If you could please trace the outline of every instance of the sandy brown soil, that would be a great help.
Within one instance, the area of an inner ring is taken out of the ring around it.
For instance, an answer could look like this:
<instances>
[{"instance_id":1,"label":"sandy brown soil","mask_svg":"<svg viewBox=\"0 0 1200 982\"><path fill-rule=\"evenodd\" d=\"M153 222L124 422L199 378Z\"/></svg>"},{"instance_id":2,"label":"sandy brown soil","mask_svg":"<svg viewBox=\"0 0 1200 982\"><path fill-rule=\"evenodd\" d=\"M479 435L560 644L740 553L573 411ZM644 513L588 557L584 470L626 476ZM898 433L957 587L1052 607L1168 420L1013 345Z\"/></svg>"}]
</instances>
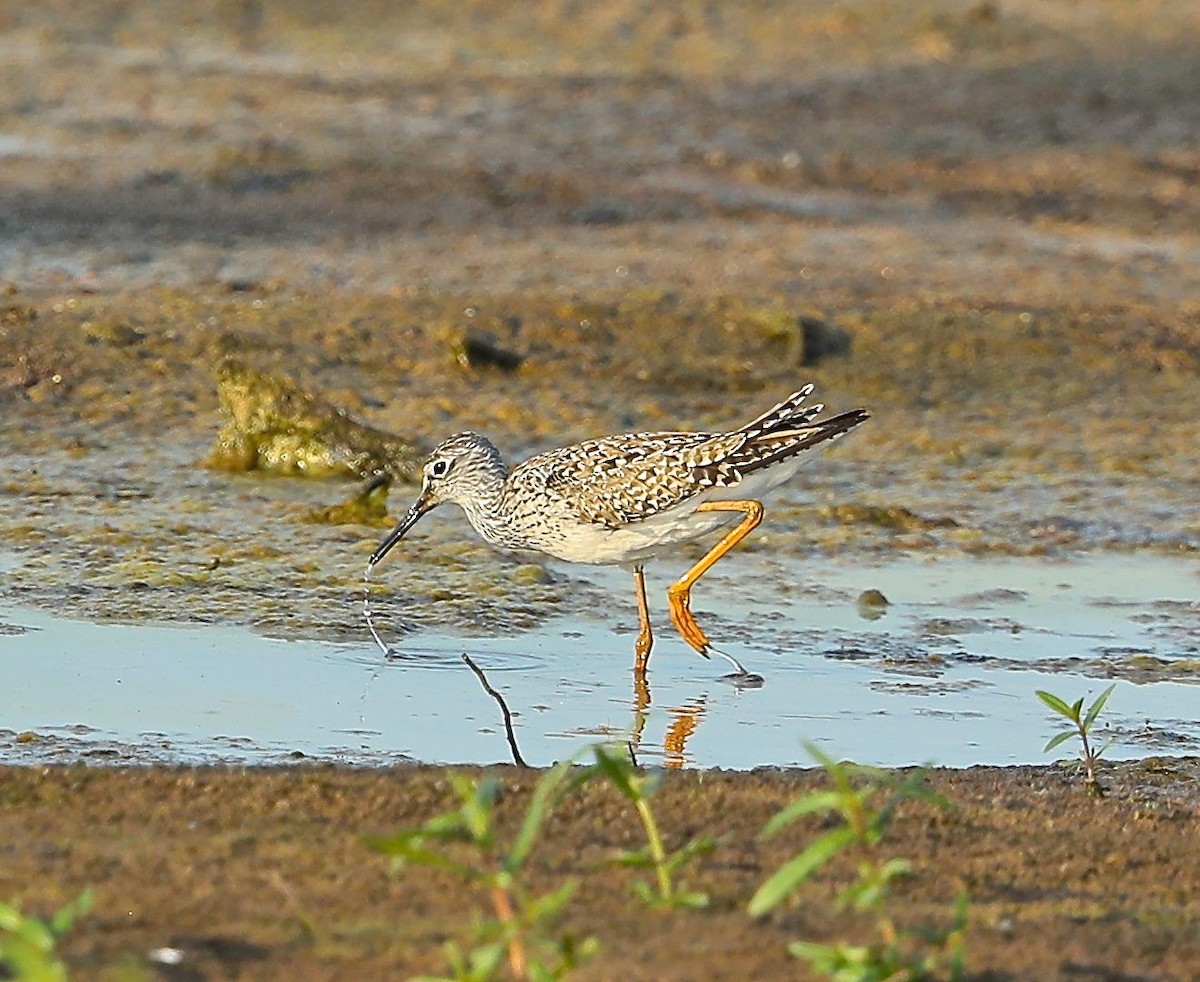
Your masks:
<instances>
[{"instance_id":1,"label":"sandy brown soil","mask_svg":"<svg viewBox=\"0 0 1200 982\"><path fill-rule=\"evenodd\" d=\"M348 488L255 482L199 469L220 423L213 373L228 355L292 377L377 427L424 441L470 424L516 453L617 429L723 425L811 377L832 408L869 405L876 419L822 462L805 503L786 505L755 547L807 555L900 549L988 553L1150 548L1196 556L1200 393L1200 15L1193 0L1140 0L775 4L496 4L32 3L0 1L0 549L17 561L0 586L3 598L90 617L233 620L271 630L343 638L362 631L355 597L371 527L304 522L312 507L342 499ZM465 930L478 899L439 875L391 876L360 838L424 819L448 802L443 773L63 768L0 770L0 894L43 914L90 884L98 905L63 947L81 978L380 978L440 969L439 943ZM901 889L906 918L943 921L960 890L972 896L968 967L987 978L1191 979L1200 974L1196 765L1121 764L1102 803L1055 768L937 773L954 812L903 812L888 841L917 871ZM828 911L843 866L820 878L800 906L754 923L743 912L748 894L817 827L759 844L754 833L811 775L678 774L655 801L673 841L704 831L727 837L691 874L714 898L709 911L664 915L643 911L607 859L636 840L634 816L617 796L594 788L560 809L533 864L537 884L582 878L566 925L603 943L584 978L795 977L783 944L796 937L852 937L862 925ZM435 529L410 554L426 573L406 605L460 627L475 618L514 630L565 604L598 602L568 585L517 580L512 564ZM519 370L463 369L454 356L469 329L525 357ZM850 332L850 353L813 362L797 317L816 316ZM505 816L517 813L533 778L506 770ZM471 574L490 586L476 609L447 599ZM152 968L146 952L167 945L185 952L182 966Z\"/></svg>"},{"instance_id":2,"label":"sandy brown soil","mask_svg":"<svg viewBox=\"0 0 1200 982\"><path fill-rule=\"evenodd\" d=\"M443 771L427 767L375 773L322 768L262 771L72 768L0 769L0 891L21 890L27 908L46 912L92 883L98 887L96 909L63 944L70 961L86 977L137 977L151 950L170 946L185 952L181 966L162 975L183 978L386 978L445 970L439 947L447 938L468 941L473 910L490 916L488 897L443 874L418 869L391 876L386 859L367 850L362 838L417 825L453 802ZM1040 767L935 772L931 783L956 805L946 812L918 805L902 808L884 844L885 854L911 859L915 872L896 892L901 924L948 924L959 892L970 895L968 963L973 978L1189 979L1200 961L1200 899L1195 839L1200 761L1184 759L1115 765L1104 774L1111 794L1101 802L1086 797L1076 774ZM824 828L816 817L766 841L756 834L783 803L822 782L814 773L685 773L672 774L652 800L670 849L700 833L718 836L719 846L684 870L682 881L711 895L709 909L686 912L648 911L630 892L639 872L612 865L613 857L644 842L633 807L607 786L588 787L566 800L548 822L529 868L529 887L540 893L575 877L581 884L560 930L599 939L603 948L578 976L598 979L779 978L803 975L784 948L794 938L869 940L871 922L831 912L831 899L854 876L849 863L837 861L804 889L797 902L756 922L744 911L749 897L766 876ZM527 803L534 776L502 768L501 825L509 835Z\"/></svg>"}]
</instances>

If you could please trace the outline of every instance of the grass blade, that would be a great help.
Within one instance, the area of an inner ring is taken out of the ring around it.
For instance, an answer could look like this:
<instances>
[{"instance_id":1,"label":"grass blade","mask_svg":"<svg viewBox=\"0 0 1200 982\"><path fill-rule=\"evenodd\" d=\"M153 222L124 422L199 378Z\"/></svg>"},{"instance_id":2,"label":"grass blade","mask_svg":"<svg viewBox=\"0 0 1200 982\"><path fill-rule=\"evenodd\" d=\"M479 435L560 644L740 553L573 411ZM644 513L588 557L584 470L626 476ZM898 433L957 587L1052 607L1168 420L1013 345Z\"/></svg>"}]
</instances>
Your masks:
<instances>
[{"instance_id":1,"label":"grass blade","mask_svg":"<svg viewBox=\"0 0 1200 982\"><path fill-rule=\"evenodd\" d=\"M67 932L78 918L88 913L92 909L94 898L94 890L89 887L74 900L54 913L48 925L50 930L55 937L60 937Z\"/></svg>"},{"instance_id":2,"label":"grass blade","mask_svg":"<svg viewBox=\"0 0 1200 982\"><path fill-rule=\"evenodd\" d=\"M1113 683L1098 697L1089 709L1083 724L1085 730L1089 728L1104 706L1115 689L1117 683Z\"/></svg>"},{"instance_id":3,"label":"grass blade","mask_svg":"<svg viewBox=\"0 0 1200 982\"><path fill-rule=\"evenodd\" d=\"M637 802L642 796L634 784L633 767L622 757L614 756L605 746L595 746L594 751L597 766L601 773L630 801Z\"/></svg>"},{"instance_id":4,"label":"grass blade","mask_svg":"<svg viewBox=\"0 0 1200 982\"><path fill-rule=\"evenodd\" d=\"M759 838L766 838L775 834L781 829L802 816L816 812L834 811L841 800L840 792L832 791L810 793L788 804L768 821L759 834Z\"/></svg>"},{"instance_id":5,"label":"grass blade","mask_svg":"<svg viewBox=\"0 0 1200 982\"><path fill-rule=\"evenodd\" d=\"M1053 738L1044 746L1043 753L1049 752L1077 734L1070 731L1064 731Z\"/></svg>"},{"instance_id":6,"label":"grass blade","mask_svg":"<svg viewBox=\"0 0 1200 982\"><path fill-rule=\"evenodd\" d=\"M499 793L499 781L489 774L479 780L472 793L468 793L471 784L466 778L461 786L463 801L461 812L463 822L472 839L482 845L488 845L492 836L494 807Z\"/></svg>"},{"instance_id":7,"label":"grass blade","mask_svg":"<svg viewBox=\"0 0 1200 982\"><path fill-rule=\"evenodd\" d=\"M709 903L709 898L707 893L700 891L677 893L674 899L674 906L677 908L692 909L703 909L707 907Z\"/></svg>"},{"instance_id":8,"label":"grass blade","mask_svg":"<svg viewBox=\"0 0 1200 982\"><path fill-rule=\"evenodd\" d=\"M696 856L709 854L717 848L717 841L709 836L701 836L690 841L670 855L667 860L667 867L670 872L676 872Z\"/></svg>"},{"instance_id":9,"label":"grass blade","mask_svg":"<svg viewBox=\"0 0 1200 982\"><path fill-rule=\"evenodd\" d=\"M802 852L779 868L759 887L749 904L748 911L752 917L760 916L773 908L819 867L839 851L854 840L854 830L846 825L835 829L816 839Z\"/></svg>"},{"instance_id":10,"label":"grass blade","mask_svg":"<svg viewBox=\"0 0 1200 982\"><path fill-rule=\"evenodd\" d=\"M1072 718L1071 708L1059 697L1049 692L1042 690L1035 690L1035 693L1039 699L1051 709L1069 719Z\"/></svg>"},{"instance_id":11,"label":"grass blade","mask_svg":"<svg viewBox=\"0 0 1200 982\"><path fill-rule=\"evenodd\" d=\"M511 870L521 865L527 857L543 821L548 812L553 806L555 793L569 775L574 763L569 759L558 764L539 779L535 788L527 811L520 829L506 858L506 866Z\"/></svg>"},{"instance_id":12,"label":"grass blade","mask_svg":"<svg viewBox=\"0 0 1200 982\"><path fill-rule=\"evenodd\" d=\"M578 880L568 880L557 889L550 892L529 902L525 909L524 915L527 921L536 922L547 921L558 916L565 907L578 888Z\"/></svg>"}]
</instances>

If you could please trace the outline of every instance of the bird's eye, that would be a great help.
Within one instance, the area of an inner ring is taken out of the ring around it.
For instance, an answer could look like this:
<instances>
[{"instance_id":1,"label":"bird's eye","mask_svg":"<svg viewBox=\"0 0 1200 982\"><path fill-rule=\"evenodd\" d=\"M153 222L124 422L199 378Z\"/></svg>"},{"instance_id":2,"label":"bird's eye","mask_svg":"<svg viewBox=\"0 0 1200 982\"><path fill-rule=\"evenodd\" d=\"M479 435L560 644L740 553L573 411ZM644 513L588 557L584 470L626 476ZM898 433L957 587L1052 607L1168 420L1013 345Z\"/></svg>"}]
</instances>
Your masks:
<instances>
[{"instance_id":1,"label":"bird's eye","mask_svg":"<svg viewBox=\"0 0 1200 982\"><path fill-rule=\"evenodd\" d=\"M436 477L441 477L445 475L449 466L447 461L443 459L439 459L433 463L431 470L431 474Z\"/></svg>"}]
</instances>

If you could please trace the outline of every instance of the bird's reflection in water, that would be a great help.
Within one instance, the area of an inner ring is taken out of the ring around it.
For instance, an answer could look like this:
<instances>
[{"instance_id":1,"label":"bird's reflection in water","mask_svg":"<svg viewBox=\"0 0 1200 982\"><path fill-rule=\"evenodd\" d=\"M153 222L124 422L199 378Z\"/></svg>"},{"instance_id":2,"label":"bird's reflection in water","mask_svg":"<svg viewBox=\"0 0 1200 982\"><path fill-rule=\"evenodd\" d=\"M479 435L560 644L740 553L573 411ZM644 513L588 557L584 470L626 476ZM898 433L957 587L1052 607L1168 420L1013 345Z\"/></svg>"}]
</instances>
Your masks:
<instances>
[{"instance_id":1,"label":"bird's reflection in water","mask_svg":"<svg viewBox=\"0 0 1200 982\"><path fill-rule=\"evenodd\" d=\"M663 742L663 766L670 768L681 768L693 762L686 752L687 741L706 715L708 697L706 693L666 711L671 721ZM630 756L635 765L639 765L638 757L652 699L648 681L644 674L635 674L633 705L633 716L627 743ZM464 652L461 658L477 677L485 691L499 704L503 718L505 737L514 763L522 767L528 766L519 748L513 722L514 717L503 696L491 685L484 670Z\"/></svg>"},{"instance_id":2,"label":"bird's reflection in water","mask_svg":"<svg viewBox=\"0 0 1200 982\"><path fill-rule=\"evenodd\" d=\"M708 696L704 694L686 702L678 708L668 709L667 714L672 721L664 738L663 749L663 765L670 768L681 768L691 762L686 753L686 742L705 716ZM628 745L630 754L635 763L649 713L651 695L648 680L644 673L635 673L634 680L633 718Z\"/></svg>"},{"instance_id":3,"label":"bird's reflection in water","mask_svg":"<svg viewBox=\"0 0 1200 982\"><path fill-rule=\"evenodd\" d=\"M680 768L691 762L686 753L686 743L706 714L707 704L707 693L697 698L687 701L681 706L667 711L672 721L664 738L664 765L669 768Z\"/></svg>"}]
</instances>

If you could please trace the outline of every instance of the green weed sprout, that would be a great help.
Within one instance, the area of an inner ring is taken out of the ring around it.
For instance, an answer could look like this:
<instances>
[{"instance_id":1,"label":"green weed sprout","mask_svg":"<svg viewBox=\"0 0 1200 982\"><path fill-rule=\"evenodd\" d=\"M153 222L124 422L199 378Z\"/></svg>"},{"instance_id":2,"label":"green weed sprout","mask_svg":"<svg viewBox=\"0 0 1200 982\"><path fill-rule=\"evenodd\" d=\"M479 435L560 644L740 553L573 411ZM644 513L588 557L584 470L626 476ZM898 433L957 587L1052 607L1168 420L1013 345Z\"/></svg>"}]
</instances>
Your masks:
<instances>
[{"instance_id":1,"label":"green weed sprout","mask_svg":"<svg viewBox=\"0 0 1200 982\"><path fill-rule=\"evenodd\" d=\"M541 981L561 978L599 947L593 938L578 943L569 934L555 939L549 933L579 884L574 879L542 896L530 897L520 883L520 874L531 853L544 818L565 793L581 779L570 780L573 763L567 760L547 772L537 783L521 826L510 844L499 842L494 813L499 787L495 778L485 777L477 781L458 774L448 776L460 800L458 808L389 837L369 838L370 847L392 857L393 869L411 864L444 869L485 888L496 916L476 925L475 947L467 953L452 941L444 948L455 979L477 981L495 978L506 959L513 978ZM442 846L462 842L474 847L475 859L463 862Z\"/></svg>"},{"instance_id":2,"label":"green weed sprout","mask_svg":"<svg viewBox=\"0 0 1200 982\"><path fill-rule=\"evenodd\" d=\"M760 836L771 836L804 815L823 813L840 818L840 824L812 841L803 851L780 867L762 884L749 903L749 913L758 918L778 905L838 853L849 850L857 857L857 879L841 891L837 898L837 908L875 913L877 940L869 944L794 942L787 948L792 955L807 960L814 970L844 982L878 980L920 979L939 972L943 966L952 980L963 977L968 902L965 894L958 897L953 925L947 930L925 928L914 931L898 927L887 908L892 884L910 871L910 864L904 859L882 859L877 850L885 831L900 804L909 799L925 800L946 808L949 803L925 784L926 768L901 778L883 770L834 760L809 743L808 752L822 765L832 782L832 790L814 791L787 805L764 826Z\"/></svg>"},{"instance_id":3,"label":"green weed sprout","mask_svg":"<svg viewBox=\"0 0 1200 982\"><path fill-rule=\"evenodd\" d=\"M1042 752L1047 753L1075 735L1079 736L1082 745L1080 755L1085 771L1085 786L1088 792L1097 797L1102 797L1105 792L1098 780L1097 771L1099 759L1107 746L1094 751L1089 742L1090 729L1116 687L1115 682L1095 699L1084 716L1083 711L1084 698L1080 698L1073 705L1069 705L1059 697L1043 690L1035 690L1039 699L1052 710L1068 719L1076 728L1058 734L1047 743Z\"/></svg>"},{"instance_id":4,"label":"green weed sprout","mask_svg":"<svg viewBox=\"0 0 1200 982\"><path fill-rule=\"evenodd\" d=\"M77 898L55 912L48 922L21 913L17 905L0 902L0 977L20 979L24 982L61 982L67 978L66 965L55 955L57 942L79 918L90 910L95 895L89 887Z\"/></svg>"},{"instance_id":5,"label":"green weed sprout","mask_svg":"<svg viewBox=\"0 0 1200 982\"><path fill-rule=\"evenodd\" d=\"M671 853L667 853L661 834L649 803L649 798L661 782L661 775L640 774L623 753L598 744L594 749L597 770L623 795L633 803L645 830L648 844L645 848L624 853L618 860L622 865L655 870L655 886L639 879L634 885L636 895L650 906L661 909L702 908L708 905L707 893L682 889L672 878L694 856L711 851L716 845L710 837L695 838Z\"/></svg>"}]
</instances>

